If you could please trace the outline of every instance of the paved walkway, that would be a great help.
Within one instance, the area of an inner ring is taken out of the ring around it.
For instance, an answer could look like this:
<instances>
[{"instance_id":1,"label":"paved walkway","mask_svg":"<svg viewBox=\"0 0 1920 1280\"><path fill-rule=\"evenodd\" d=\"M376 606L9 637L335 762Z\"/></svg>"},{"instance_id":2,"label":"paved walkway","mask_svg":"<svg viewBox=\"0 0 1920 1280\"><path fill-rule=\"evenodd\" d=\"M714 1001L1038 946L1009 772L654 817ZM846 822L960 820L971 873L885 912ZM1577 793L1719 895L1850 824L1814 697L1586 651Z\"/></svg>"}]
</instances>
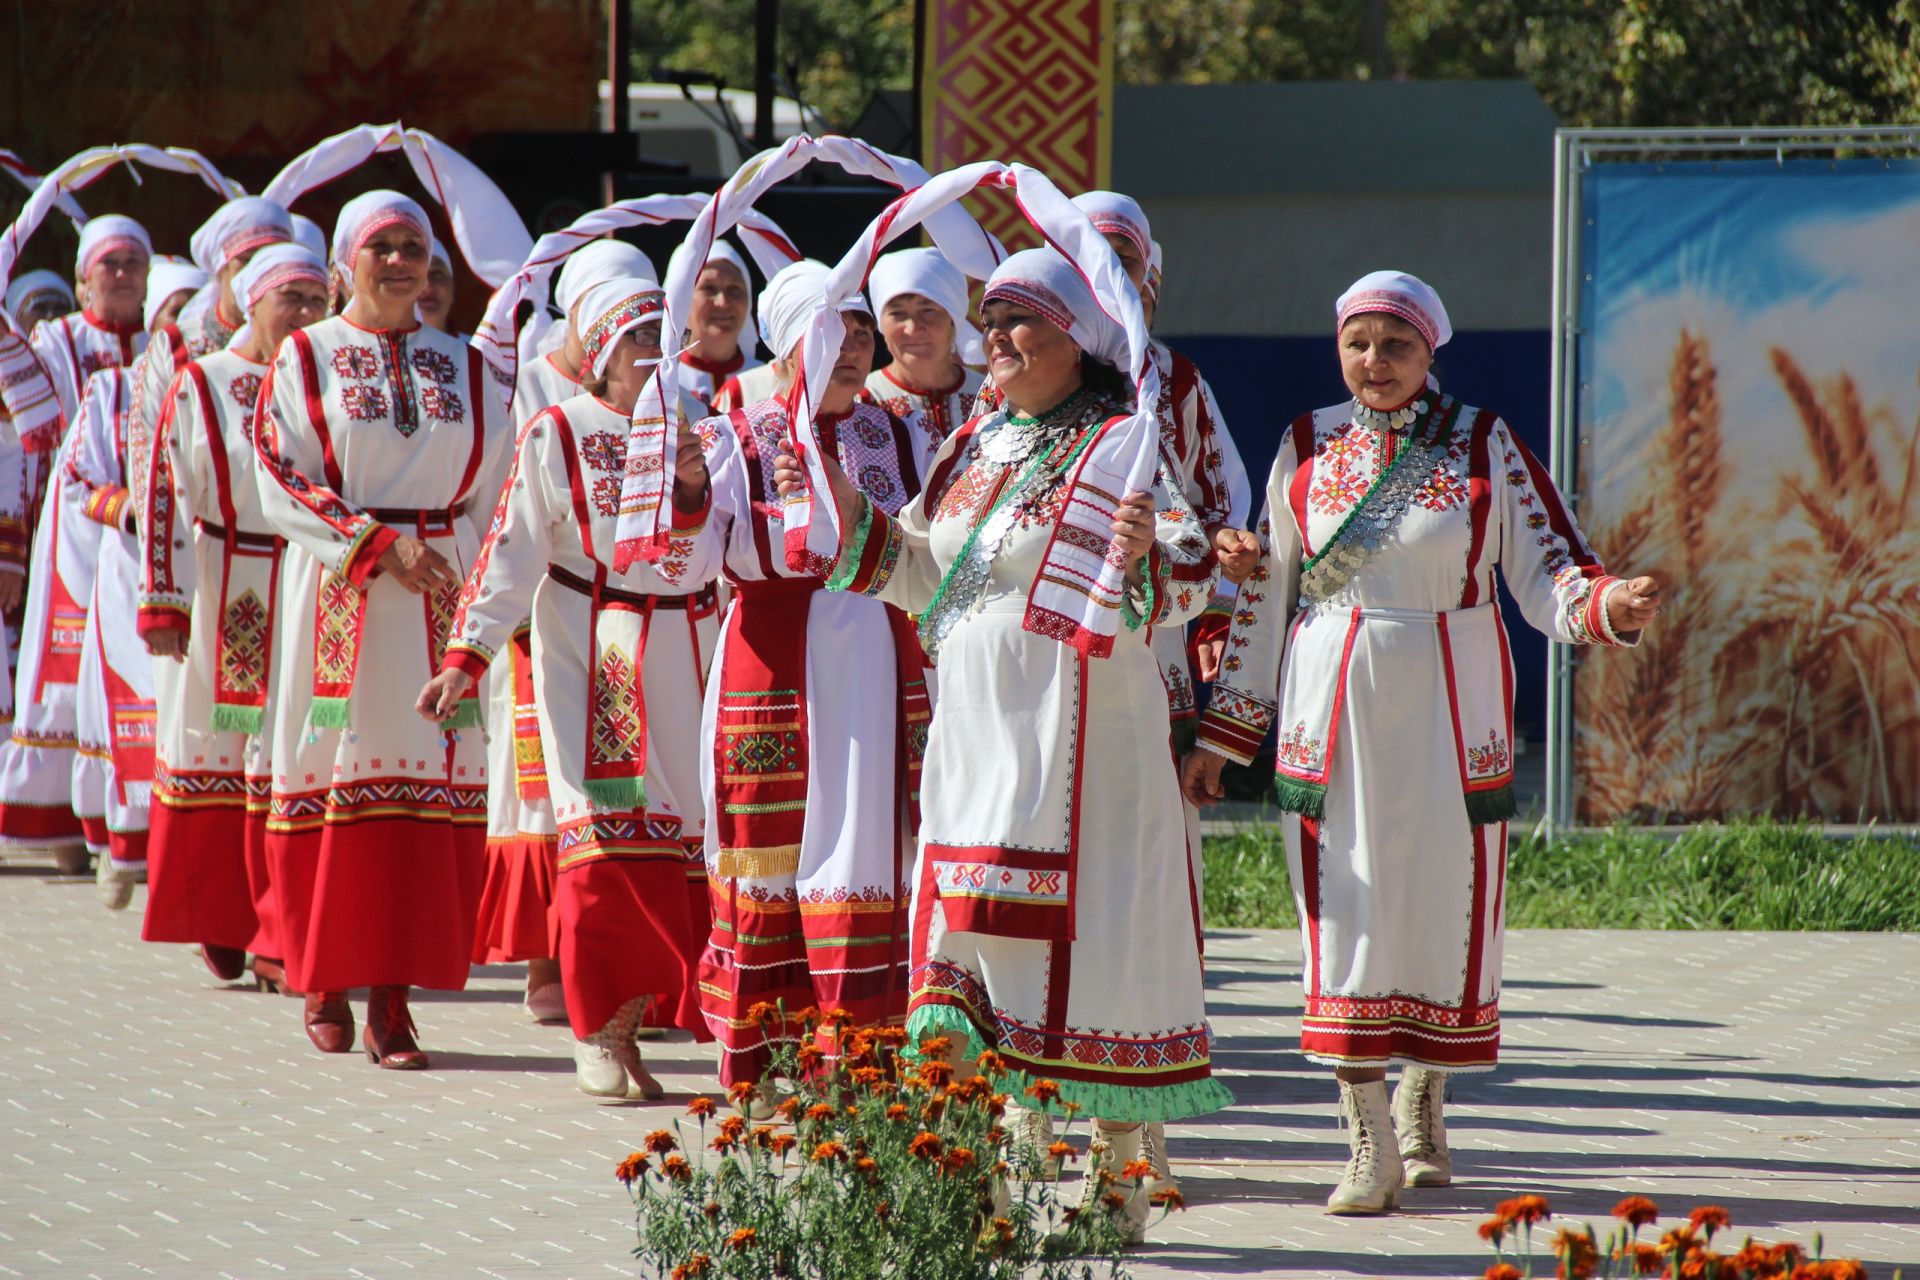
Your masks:
<instances>
[{"instance_id":1,"label":"paved walkway","mask_svg":"<svg viewBox=\"0 0 1920 1280\"><path fill-rule=\"evenodd\" d=\"M293 1001L219 987L186 949L138 942L139 909L108 915L88 882L52 879L45 866L14 860L0 871L0 1275L45 1277L634 1276L629 1206L611 1171L636 1140L712 1083L707 1052L668 1044L651 1057L680 1104L599 1106L573 1092L567 1032L528 1025L519 1010L517 971L480 969L469 992L421 999L415 1008L437 1070L419 1075L377 1071L361 1057L321 1057L307 1047ZM1328 1081L1297 1056L1298 950L1292 934L1225 932L1212 935L1210 982L1220 1068L1240 1101L1230 1112L1170 1133L1192 1210L1167 1224L1135 1263L1139 1277L1478 1276L1489 1261L1472 1228L1498 1198L1539 1190L1561 1210L1600 1220L1622 1193L1647 1193L1673 1215L1705 1201L1729 1207L1738 1232L1802 1239L1824 1229L1832 1250L1865 1257L1880 1280L1900 1264L1920 1279L1920 936L1522 933L1509 940L1506 1063L1499 1073L1457 1081L1451 1123L1461 1180L1452 1188L1410 1193L1405 1213L1378 1220L1326 1218L1319 1209L1345 1152Z\"/></svg>"}]
</instances>

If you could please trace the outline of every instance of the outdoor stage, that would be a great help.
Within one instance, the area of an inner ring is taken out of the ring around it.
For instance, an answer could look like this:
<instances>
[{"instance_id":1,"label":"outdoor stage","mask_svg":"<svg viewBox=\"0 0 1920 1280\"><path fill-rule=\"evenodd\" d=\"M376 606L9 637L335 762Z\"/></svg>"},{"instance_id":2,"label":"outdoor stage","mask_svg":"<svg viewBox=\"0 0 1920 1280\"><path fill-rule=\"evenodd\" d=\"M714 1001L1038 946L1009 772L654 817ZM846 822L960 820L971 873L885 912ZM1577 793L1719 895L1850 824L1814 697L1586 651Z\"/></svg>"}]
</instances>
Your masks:
<instances>
[{"instance_id":1,"label":"outdoor stage","mask_svg":"<svg viewBox=\"0 0 1920 1280\"><path fill-rule=\"evenodd\" d=\"M613 1168L647 1131L672 1120L691 1091L712 1088L709 1049L655 1045L650 1058L676 1102L601 1106L574 1092L567 1031L525 1022L516 968L483 968L466 994L425 993L415 1008L436 1069L424 1075L378 1071L361 1056L321 1057L306 1044L297 1001L219 987L187 949L138 942L142 896L121 916L101 910L90 882L52 878L45 864L15 858L0 866L0 1100L0 1276L633 1276L631 1210ZM1473 1229L1497 1200L1528 1191L1599 1227L1622 1194L1651 1195L1670 1221L1701 1202L1729 1208L1735 1237L1808 1239L1824 1229L1830 1254L1863 1257L1876 1280L1920 1269L1920 940L1908 935L1524 932L1509 937L1506 1063L1497 1074L1458 1079L1449 1119L1460 1179L1452 1188L1408 1193L1402 1214L1374 1220L1327 1218L1320 1207L1347 1154L1328 1079L1297 1055L1298 949L1294 934L1223 931L1209 935L1210 1002L1224 1077L1240 1101L1229 1113L1169 1131L1191 1210L1152 1230L1157 1243L1136 1256L1139 1277L1479 1276L1491 1259Z\"/></svg>"}]
</instances>

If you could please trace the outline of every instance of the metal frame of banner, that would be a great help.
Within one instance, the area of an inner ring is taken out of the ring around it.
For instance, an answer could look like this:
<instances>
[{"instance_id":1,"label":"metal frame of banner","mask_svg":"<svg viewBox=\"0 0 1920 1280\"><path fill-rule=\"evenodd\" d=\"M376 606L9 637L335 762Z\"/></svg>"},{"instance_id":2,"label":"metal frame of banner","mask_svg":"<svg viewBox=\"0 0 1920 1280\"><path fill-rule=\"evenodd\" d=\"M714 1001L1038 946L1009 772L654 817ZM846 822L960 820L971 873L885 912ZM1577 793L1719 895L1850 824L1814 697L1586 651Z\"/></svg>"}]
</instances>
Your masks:
<instances>
[{"instance_id":1,"label":"metal frame of banner","mask_svg":"<svg viewBox=\"0 0 1920 1280\"><path fill-rule=\"evenodd\" d=\"M1629 128L1559 129L1555 134L1550 437L1552 478L1576 513L1580 505L1575 464L1578 442L1574 438L1581 387L1577 362L1583 280L1581 272L1581 190L1583 175L1597 163L1674 160L1750 160L1770 158L1782 166L1789 156L1799 158L1920 154L1920 125L1852 127L1635 129ZM1573 826L1573 675L1579 658L1568 645L1548 644L1544 826L1548 832Z\"/></svg>"}]
</instances>

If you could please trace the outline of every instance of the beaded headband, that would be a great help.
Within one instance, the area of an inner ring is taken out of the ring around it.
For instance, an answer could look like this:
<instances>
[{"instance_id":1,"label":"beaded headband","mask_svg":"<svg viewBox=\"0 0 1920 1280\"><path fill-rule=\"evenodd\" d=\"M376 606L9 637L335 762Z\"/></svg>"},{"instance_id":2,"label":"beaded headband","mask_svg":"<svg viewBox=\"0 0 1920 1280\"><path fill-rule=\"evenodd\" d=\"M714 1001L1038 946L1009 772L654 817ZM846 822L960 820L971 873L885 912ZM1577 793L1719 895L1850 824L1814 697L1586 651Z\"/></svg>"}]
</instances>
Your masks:
<instances>
[{"instance_id":1,"label":"beaded headband","mask_svg":"<svg viewBox=\"0 0 1920 1280\"><path fill-rule=\"evenodd\" d=\"M1056 327L1064 331L1072 329L1074 319L1065 304L1052 290L1037 282L1015 278L1008 278L997 281L989 287L983 296L981 305L983 319L986 304L991 301L1002 300L1024 305L1039 313Z\"/></svg>"},{"instance_id":2,"label":"beaded headband","mask_svg":"<svg viewBox=\"0 0 1920 1280\"><path fill-rule=\"evenodd\" d=\"M603 373L602 356L622 334L650 318L664 313L664 291L654 289L640 292L623 299L593 322L581 338L587 363L597 377Z\"/></svg>"}]
</instances>

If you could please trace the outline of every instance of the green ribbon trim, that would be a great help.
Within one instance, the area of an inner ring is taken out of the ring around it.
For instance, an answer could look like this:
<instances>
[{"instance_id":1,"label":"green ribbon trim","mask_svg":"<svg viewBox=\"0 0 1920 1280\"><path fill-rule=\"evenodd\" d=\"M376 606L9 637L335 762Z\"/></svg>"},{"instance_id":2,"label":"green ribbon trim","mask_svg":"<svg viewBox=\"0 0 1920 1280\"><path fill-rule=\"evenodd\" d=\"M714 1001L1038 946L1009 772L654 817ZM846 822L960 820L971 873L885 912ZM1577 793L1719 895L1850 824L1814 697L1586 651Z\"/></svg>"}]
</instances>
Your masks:
<instances>
[{"instance_id":1,"label":"green ribbon trim","mask_svg":"<svg viewBox=\"0 0 1920 1280\"><path fill-rule=\"evenodd\" d=\"M850 538L844 542L834 570L825 583L825 589L831 591L845 591L858 572L874 522L874 506L870 498L863 501L861 513Z\"/></svg>"},{"instance_id":2,"label":"green ribbon trim","mask_svg":"<svg viewBox=\"0 0 1920 1280\"><path fill-rule=\"evenodd\" d=\"M1510 784L1496 789L1467 792L1465 796L1466 809L1471 823L1477 826L1494 824L1509 821L1518 816L1517 802L1513 788Z\"/></svg>"},{"instance_id":3,"label":"green ribbon trim","mask_svg":"<svg viewBox=\"0 0 1920 1280\"><path fill-rule=\"evenodd\" d=\"M1276 777L1274 790L1277 807L1284 811L1315 818L1323 818L1326 793L1326 784L1309 783L1279 773Z\"/></svg>"},{"instance_id":4,"label":"green ribbon trim","mask_svg":"<svg viewBox=\"0 0 1920 1280\"><path fill-rule=\"evenodd\" d=\"M441 724L442 730L478 729L484 720L479 697L463 697L456 702L455 711Z\"/></svg>"},{"instance_id":5,"label":"green ribbon trim","mask_svg":"<svg viewBox=\"0 0 1920 1280\"><path fill-rule=\"evenodd\" d=\"M210 726L213 732L237 732L250 736L258 735L262 731L265 710L261 707L216 703L211 712Z\"/></svg>"},{"instance_id":6,"label":"green ribbon trim","mask_svg":"<svg viewBox=\"0 0 1920 1280\"><path fill-rule=\"evenodd\" d=\"M1137 1086L1089 1083L1034 1075L1022 1069L1012 1069L998 1084L999 1091L1012 1094L1020 1106L1035 1109L1037 1104L1024 1090L1038 1078L1052 1079L1060 1088L1060 1097L1044 1109L1064 1116L1063 1101L1079 1104L1078 1118L1084 1122L1096 1117L1121 1123L1178 1121L1219 1111L1234 1104L1233 1094L1218 1080L1213 1078L1156 1086ZM915 1009L906 1020L910 1047L937 1034L954 1040L957 1062L973 1062L987 1047L967 1013L952 1005L928 1004Z\"/></svg>"},{"instance_id":7,"label":"green ribbon trim","mask_svg":"<svg viewBox=\"0 0 1920 1280\"><path fill-rule=\"evenodd\" d=\"M315 729L335 729L344 730L349 728L349 699L340 697L315 697L312 702L309 714L309 726Z\"/></svg>"},{"instance_id":8,"label":"green ribbon trim","mask_svg":"<svg viewBox=\"0 0 1920 1280\"><path fill-rule=\"evenodd\" d=\"M1006 487L985 514L972 526L959 552L950 563L927 607L921 611L919 628L924 642L931 639L926 632L927 620L937 617L955 572L968 561L982 529L1007 502L1022 495L1034 476L1048 460L1053 450L1047 450L1034 457L1013 484ZM1056 469L1063 474L1069 471L1099 433L1100 429L1098 425L1088 429Z\"/></svg>"},{"instance_id":9,"label":"green ribbon trim","mask_svg":"<svg viewBox=\"0 0 1920 1280\"><path fill-rule=\"evenodd\" d=\"M627 777L603 778L590 778L583 781L582 789L593 808L604 811L631 811L644 809L647 803L647 794L643 777L638 775Z\"/></svg>"}]
</instances>

